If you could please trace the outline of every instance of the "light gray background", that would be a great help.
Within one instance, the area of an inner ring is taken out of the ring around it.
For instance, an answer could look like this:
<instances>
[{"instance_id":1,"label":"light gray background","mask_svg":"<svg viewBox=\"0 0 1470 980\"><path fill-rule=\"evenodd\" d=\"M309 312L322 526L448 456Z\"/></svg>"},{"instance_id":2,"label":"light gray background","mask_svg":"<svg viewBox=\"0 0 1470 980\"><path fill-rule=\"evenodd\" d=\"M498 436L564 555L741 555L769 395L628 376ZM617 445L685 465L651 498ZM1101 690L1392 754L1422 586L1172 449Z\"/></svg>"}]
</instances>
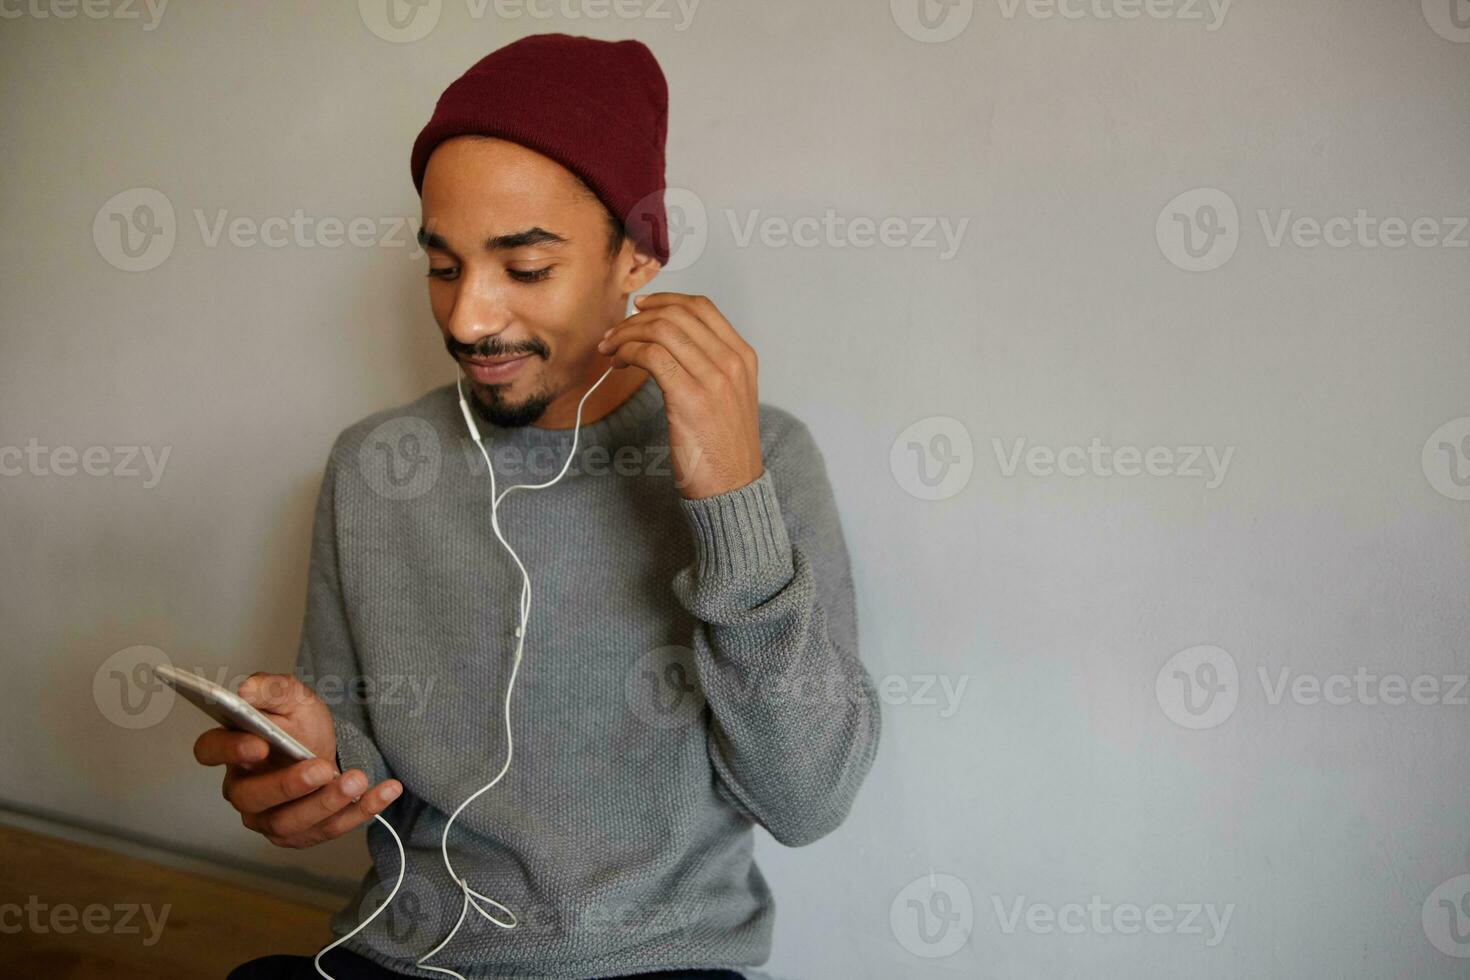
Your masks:
<instances>
[{"instance_id":1,"label":"light gray background","mask_svg":"<svg viewBox=\"0 0 1470 980\"><path fill-rule=\"evenodd\" d=\"M356 878L366 861L360 835L304 853L276 850L242 827L188 751L201 720L185 705L143 731L114 726L92 698L94 675L117 650L156 645L179 665L241 673L291 667L300 625L311 505L331 438L347 424L453 378L426 304L422 262L398 247L207 246L195 216L418 219L407 154L442 87L494 46L539 30L643 39L659 57L672 88L668 180L705 208L703 254L655 286L709 294L762 355L761 396L808 421L824 450L855 559L863 658L889 693L881 753L848 823L815 846L788 851L761 833L757 851L781 908L771 973L806 980L912 977L1351 977L1464 975L1469 963L1430 942L1437 889L1470 871L1469 707L1272 701L1257 673L1463 675L1467 668L1470 507L1420 455L1435 430L1470 416L1470 251L1463 247L1272 246L1259 216L1450 218L1470 214L1470 45L1432 28L1437 1L1245 3L1203 17L1067 18L991 1L949 10L969 23L948 41L912 37L910 2L702 2L692 16L538 18L446 0L422 40L392 43L369 30L375 3L176 3L158 21L24 16L0 20L3 252L0 446L169 448L163 479L21 473L0 478L5 652L0 795L10 806L320 883ZM1061 447L1108 445L1234 447L1226 478L1006 473L993 442ZM1088 903L1234 906L1225 933L1110 934L1004 927L996 905ZM910 245L740 243L731 223L825 215L968 224L956 254ZM177 239L165 261L145 273L115 268L91 232L112 197L135 188L156 188L175 208ZM1155 228L1171 199L1197 187L1221 190L1238 209L1236 253L1213 272L1177 268ZM1239 667L1234 713L1199 731L1174 722L1154 682L1174 654L1206 643ZM909 441L971 469L944 500L920 499Z\"/></svg>"}]
</instances>

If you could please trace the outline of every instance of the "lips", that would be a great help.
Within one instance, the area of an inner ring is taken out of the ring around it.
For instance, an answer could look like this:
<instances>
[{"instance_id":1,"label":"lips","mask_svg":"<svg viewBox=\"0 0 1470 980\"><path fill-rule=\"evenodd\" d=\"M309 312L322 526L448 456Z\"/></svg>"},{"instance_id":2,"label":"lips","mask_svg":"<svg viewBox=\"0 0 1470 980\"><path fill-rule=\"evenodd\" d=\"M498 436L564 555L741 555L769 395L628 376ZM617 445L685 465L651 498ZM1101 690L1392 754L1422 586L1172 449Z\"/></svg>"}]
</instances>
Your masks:
<instances>
[{"instance_id":1,"label":"lips","mask_svg":"<svg viewBox=\"0 0 1470 980\"><path fill-rule=\"evenodd\" d=\"M463 357L459 359L466 372L473 380L483 384L502 383L514 377L535 355L524 354L510 357L494 358L477 358Z\"/></svg>"}]
</instances>

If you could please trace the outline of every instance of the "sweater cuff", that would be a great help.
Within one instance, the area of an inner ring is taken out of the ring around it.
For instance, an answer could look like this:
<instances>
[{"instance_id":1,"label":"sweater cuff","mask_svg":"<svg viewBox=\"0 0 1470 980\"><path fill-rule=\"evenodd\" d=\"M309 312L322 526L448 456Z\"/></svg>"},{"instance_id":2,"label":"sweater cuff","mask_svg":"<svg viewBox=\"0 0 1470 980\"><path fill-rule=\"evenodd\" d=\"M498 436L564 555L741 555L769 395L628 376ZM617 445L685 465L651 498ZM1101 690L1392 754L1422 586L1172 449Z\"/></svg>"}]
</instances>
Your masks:
<instances>
[{"instance_id":1,"label":"sweater cuff","mask_svg":"<svg viewBox=\"0 0 1470 980\"><path fill-rule=\"evenodd\" d=\"M791 545L770 474L766 468L758 478L741 487L705 498L679 498L679 506L693 535L695 552L694 579L705 606L733 611L753 609L774 595L791 580L794 570Z\"/></svg>"},{"instance_id":2,"label":"sweater cuff","mask_svg":"<svg viewBox=\"0 0 1470 980\"><path fill-rule=\"evenodd\" d=\"M373 741L351 722L344 719L334 719L337 743L336 758L339 771L344 773L351 769L359 769L367 776L369 788L392 776L385 761Z\"/></svg>"}]
</instances>

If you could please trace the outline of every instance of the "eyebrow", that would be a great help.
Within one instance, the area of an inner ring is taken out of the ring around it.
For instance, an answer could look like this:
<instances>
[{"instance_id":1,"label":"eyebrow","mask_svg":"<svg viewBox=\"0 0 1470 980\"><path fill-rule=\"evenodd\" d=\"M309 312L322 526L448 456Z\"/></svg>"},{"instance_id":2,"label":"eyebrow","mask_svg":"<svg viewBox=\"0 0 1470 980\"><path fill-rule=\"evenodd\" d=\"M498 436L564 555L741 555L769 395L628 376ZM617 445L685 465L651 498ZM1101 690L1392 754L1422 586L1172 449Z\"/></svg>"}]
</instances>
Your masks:
<instances>
[{"instance_id":1,"label":"eyebrow","mask_svg":"<svg viewBox=\"0 0 1470 980\"><path fill-rule=\"evenodd\" d=\"M534 246L559 246L567 243L568 239L538 226L518 232L494 236L484 241L484 248L489 251L509 250ZM417 241L421 246L446 251L453 251L442 236L420 227L417 234Z\"/></svg>"}]
</instances>

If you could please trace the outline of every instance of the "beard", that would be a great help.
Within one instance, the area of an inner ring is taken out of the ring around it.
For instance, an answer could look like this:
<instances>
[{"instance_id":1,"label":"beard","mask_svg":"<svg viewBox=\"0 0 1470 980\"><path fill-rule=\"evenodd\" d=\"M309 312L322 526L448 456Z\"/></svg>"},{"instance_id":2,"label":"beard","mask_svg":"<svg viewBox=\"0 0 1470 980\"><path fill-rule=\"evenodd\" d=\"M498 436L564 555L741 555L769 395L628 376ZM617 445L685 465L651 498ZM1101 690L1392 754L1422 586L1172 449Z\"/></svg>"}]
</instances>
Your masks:
<instances>
[{"instance_id":1,"label":"beard","mask_svg":"<svg viewBox=\"0 0 1470 980\"><path fill-rule=\"evenodd\" d=\"M480 384L466 375L464 379L473 396L470 400L478 417L498 427L509 428L526 426L538 420L558 394L543 376L537 390L518 402L513 402L505 395L511 384ZM446 349L457 362L460 356L491 358L519 354L530 354L545 359L548 353L544 345L536 341L512 347L501 344L497 338L486 338L474 345L461 344L448 336L444 337Z\"/></svg>"},{"instance_id":2,"label":"beard","mask_svg":"<svg viewBox=\"0 0 1470 980\"><path fill-rule=\"evenodd\" d=\"M497 427L508 428L520 427L532 424L540 418L556 396L543 381L541 388L518 403L512 402L504 394L509 385L495 384L483 385L467 379L472 395L471 401L477 414L482 419Z\"/></svg>"}]
</instances>

